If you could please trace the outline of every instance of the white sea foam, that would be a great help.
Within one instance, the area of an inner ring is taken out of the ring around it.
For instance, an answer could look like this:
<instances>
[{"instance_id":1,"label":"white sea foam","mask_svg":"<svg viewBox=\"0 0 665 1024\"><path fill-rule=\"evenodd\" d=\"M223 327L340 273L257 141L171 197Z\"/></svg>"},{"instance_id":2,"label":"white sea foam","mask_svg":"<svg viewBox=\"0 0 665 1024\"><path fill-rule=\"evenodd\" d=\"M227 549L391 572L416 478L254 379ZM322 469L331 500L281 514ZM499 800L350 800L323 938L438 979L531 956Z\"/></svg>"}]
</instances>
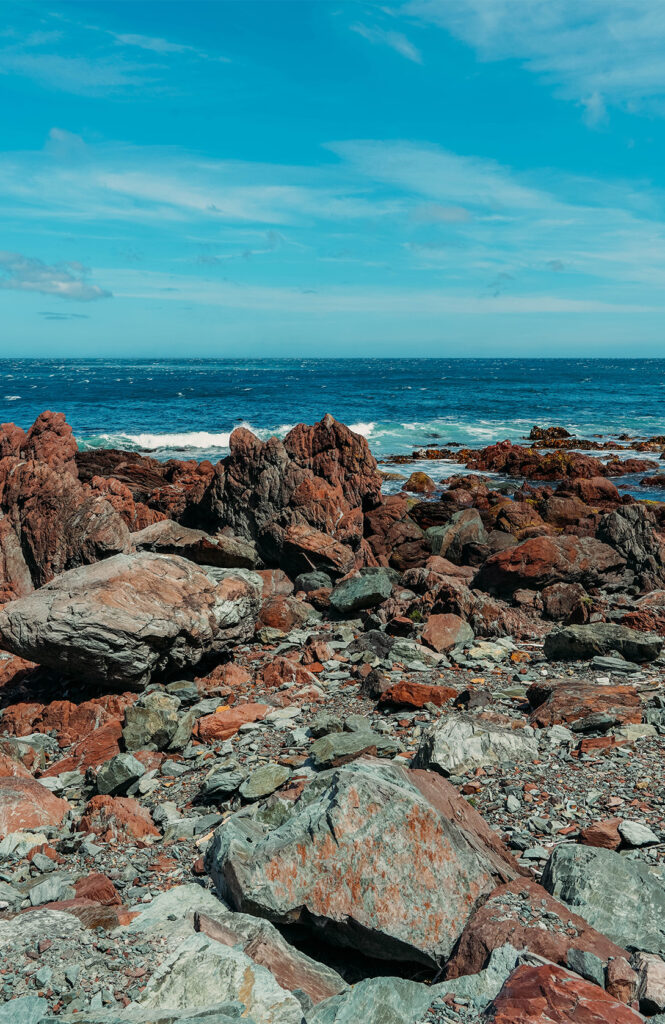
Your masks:
<instances>
[{"instance_id":1,"label":"white sea foam","mask_svg":"<svg viewBox=\"0 0 665 1024\"><path fill-rule=\"evenodd\" d=\"M10 402L17 401L21 399L21 395L5 395L3 400Z\"/></svg>"},{"instance_id":2,"label":"white sea foam","mask_svg":"<svg viewBox=\"0 0 665 1024\"><path fill-rule=\"evenodd\" d=\"M348 429L368 439L371 437L375 429L376 424L373 422L357 422L359 423L350 424Z\"/></svg>"}]
</instances>

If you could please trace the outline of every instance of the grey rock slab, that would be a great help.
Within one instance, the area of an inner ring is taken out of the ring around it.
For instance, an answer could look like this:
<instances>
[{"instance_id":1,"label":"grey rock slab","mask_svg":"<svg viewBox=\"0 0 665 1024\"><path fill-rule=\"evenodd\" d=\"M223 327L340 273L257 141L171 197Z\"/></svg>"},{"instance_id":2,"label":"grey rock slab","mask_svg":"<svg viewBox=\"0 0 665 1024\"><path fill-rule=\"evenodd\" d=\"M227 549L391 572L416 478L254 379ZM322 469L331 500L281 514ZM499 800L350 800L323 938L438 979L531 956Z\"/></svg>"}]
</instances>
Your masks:
<instances>
[{"instance_id":1,"label":"grey rock slab","mask_svg":"<svg viewBox=\"0 0 665 1024\"><path fill-rule=\"evenodd\" d=\"M413 761L413 767L434 769L445 775L461 775L472 771L476 768L506 761L532 761L538 757L538 743L534 730L529 727L518 729L488 723L469 715L455 714L443 718L432 724L426 731Z\"/></svg>"},{"instance_id":2,"label":"grey rock slab","mask_svg":"<svg viewBox=\"0 0 665 1024\"><path fill-rule=\"evenodd\" d=\"M313 766L318 770L322 770L348 763L368 753L378 753L377 744L385 739L368 731L361 731L352 733L330 733L316 740L309 749L309 753Z\"/></svg>"},{"instance_id":3,"label":"grey rock slab","mask_svg":"<svg viewBox=\"0 0 665 1024\"><path fill-rule=\"evenodd\" d=\"M245 1005L245 1013L259 1020L264 1024L302 1024L302 1009L297 999L278 984L271 973L237 948L224 945L201 934L193 934L155 970L140 998L140 1005L154 1009L193 1008L227 1000L236 1000Z\"/></svg>"},{"instance_id":4,"label":"grey rock slab","mask_svg":"<svg viewBox=\"0 0 665 1024\"><path fill-rule=\"evenodd\" d=\"M250 801L256 800L271 794L288 780L291 775L291 770L285 766L274 763L269 763L252 770L239 787L239 792L244 799Z\"/></svg>"},{"instance_id":5,"label":"grey rock slab","mask_svg":"<svg viewBox=\"0 0 665 1024\"><path fill-rule=\"evenodd\" d=\"M475 974L462 976L431 986L430 997L433 1001L451 994L462 999L467 999L479 1010L483 1010L498 994L506 980L520 961L519 953L512 945L506 944L493 950L485 968Z\"/></svg>"},{"instance_id":6,"label":"grey rock slab","mask_svg":"<svg viewBox=\"0 0 665 1024\"><path fill-rule=\"evenodd\" d=\"M362 980L346 993L331 998L319 1004L307 1017L308 1024L417 1024L427 1010L432 1000L432 988L417 982L394 977L380 977Z\"/></svg>"},{"instance_id":7,"label":"grey rock slab","mask_svg":"<svg viewBox=\"0 0 665 1024\"><path fill-rule=\"evenodd\" d=\"M351 613L355 611L375 607L390 597L392 590L392 580L387 570L377 569L372 571L350 577L335 586L330 596L330 602L335 611L342 615Z\"/></svg>"},{"instance_id":8,"label":"grey rock slab","mask_svg":"<svg viewBox=\"0 0 665 1024\"><path fill-rule=\"evenodd\" d=\"M445 557L450 561L456 564L460 564L463 556L463 550L466 544L472 543L485 544L488 536L483 524L479 512L475 509L465 509L454 514L446 525L432 527L426 530L426 536L430 542L433 554Z\"/></svg>"},{"instance_id":9,"label":"grey rock slab","mask_svg":"<svg viewBox=\"0 0 665 1024\"><path fill-rule=\"evenodd\" d=\"M105 762L98 771L96 783L98 792L104 795L119 795L125 793L145 772L145 766L130 753L122 753Z\"/></svg>"},{"instance_id":10,"label":"grey rock slab","mask_svg":"<svg viewBox=\"0 0 665 1024\"><path fill-rule=\"evenodd\" d=\"M581 660L616 652L629 661L639 663L653 661L661 652L664 638L651 634L637 631L620 624L603 622L584 625L574 625L550 632L544 641L544 655L551 660Z\"/></svg>"},{"instance_id":11,"label":"grey rock slab","mask_svg":"<svg viewBox=\"0 0 665 1024\"><path fill-rule=\"evenodd\" d=\"M662 875L644 862L606 849L567 844L555 848L544 869L541 884L554 896L581 916L596 929L624 948L661 954L665 953L665 880Z\"/></svg>"},{"instance_id":12,"label":"grey rock slab","mask_svg":"<svg viewBox=\"0 0 665 1024\"><path fill-rule=\"evenodd\" d=\"M654 833L650 827L640 822L625 820L619 824L618 829L623 840L631 847L639 847L660 842L659 837Z\"/></svg>"},{"instance_id":13,"label":"grey rock slab","mask_svg":"<svg viewBox=\"0 0 665 1024\"><path fill-rule=\"evenodd\" d=\"M48 1004L45 999L34 995L30 995L11 1000L0 1007L0 1024L40 1024L48 1011Z\"/></svg>"},{"instance_id":14,"label":"grey rock slab","mask_svg":"<svg viewBox=\"0 0 665 1024\"><path fill-rule=\"evenodd\" d=\"M226 1001L215 1005L190 1009L141 1009L134 1006L120 1011L87 1008L74 1014L43 1018L42 1024L262 1024L262 1022L246 1015L244 1006L239 1003Z\"/></svg>"},{"instance_id":15,"label":"grey rock slab","mask_svg":"<svg viewBox=\"0 0 665 1024\"><path fill-rule=\"evenodd\" d=\"M8 603L0 612L0 647L16 654L91 683L120 685L140 689L154 675L170 675L197 664L204 654L221 654L252 636L261 600L260 586L233 575L216 583L202 568L178 556L143 553L117 555L96 563L69 570L25 598Z\"/></svg>"},{"instance_id":16,"label":"grey rock slab","mask_svg":"<svg viewBox=\"0 0 665 1024\"><path fill-rule=\"evenodd\" d=\"M457 823L463 808L447 812L443 804L462 800L442 779L426 780L390 762L360 761L316 776L295 802L257 805L237 811L216 832L205 854L206 867L220 896L237 910L250 911L277 923L301 923L322 932L330 940L382 959L438 965L448 956L475 904L493 889L502 870L485 840L472 835ZM429 785L431 796L424 796L416 784ZM280 812L271 824L271 806Z\"/></svg>"}]
</instances>

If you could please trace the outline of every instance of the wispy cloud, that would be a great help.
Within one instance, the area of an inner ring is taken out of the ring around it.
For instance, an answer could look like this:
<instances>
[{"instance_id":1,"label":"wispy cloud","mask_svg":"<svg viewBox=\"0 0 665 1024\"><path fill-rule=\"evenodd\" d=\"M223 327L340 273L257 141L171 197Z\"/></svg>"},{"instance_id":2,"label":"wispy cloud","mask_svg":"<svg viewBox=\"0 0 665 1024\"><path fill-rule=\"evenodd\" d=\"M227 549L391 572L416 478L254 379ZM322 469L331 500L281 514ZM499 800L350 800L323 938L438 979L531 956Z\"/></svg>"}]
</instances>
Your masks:
<instances>
[{"instance_id":1,"label":"wispy cloud","mask_svg":"<svg viewBox=\"0 0 665 1024\"><path fill-rule=\"evenodd\" d=\"M155 80L151 75L150 66L134 64L119 57L115 59L102 58L98 59L49 53L36 53L9 51L0 52L0 74L27 77L50 89L82 95L98 95L145 85Z\"/></svg>"},{"instance_id":2,"label":"wispy cloud","mask_svg":"<svg viewBox=\"0 0 665 1024\"><path fill-rule=\"evenodd\" d=\"M665 113L665 60L665 7L661 0L496 0L410 0L400 9L402 14L439 26L475 48L482 60L517 59L564 98L574 100L584 108L586 122L594 126L603 122L607 104L634 110L645 109Z\"/></svg>"},{"instance_id":3,"label":"wispy cloud","mask_svg":"<svg viewBox=\"0 0 665 1024\"><path fill-rule=\"evenodd\" d=\"M350 26L351 30L360 35L371 43L389 47L405 58L417 64L422 64L422 55L415 45L402 33L398 31L369 26L361 23L357 23Z\"/></svg>"},{"instance_id":4,"label":"wispy cloud","mask_svg":"<svg viewBox=\"0 0 665 1024\"><path fill-rule=\"evenodd\" d=\"M65 299L86 302L111 297L111 292L90 283L87 279L89 271L79 263L69 262L53 265L48 265L35 258L31 258L15 252L0 252L0 289L30 292L50 295Z\"/></svg>"}]
</instances>

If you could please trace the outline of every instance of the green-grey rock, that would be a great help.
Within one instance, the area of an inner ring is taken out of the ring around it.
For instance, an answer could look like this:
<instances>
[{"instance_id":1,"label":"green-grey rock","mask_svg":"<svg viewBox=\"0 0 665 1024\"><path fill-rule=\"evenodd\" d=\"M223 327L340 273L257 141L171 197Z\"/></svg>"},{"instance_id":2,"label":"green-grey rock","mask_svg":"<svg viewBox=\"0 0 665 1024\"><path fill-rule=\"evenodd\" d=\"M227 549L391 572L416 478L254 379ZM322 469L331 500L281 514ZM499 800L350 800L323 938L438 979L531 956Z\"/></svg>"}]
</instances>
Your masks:
<instances>
[{"instance_id":1,"label":"green-grey rock","mask_svg":"<svg viewBox=\"0 0 665 1024\"><path fill-rule=\"evenodd\" d=\"M316 740L310 748L309 753L313 766L318 770L339 766L350 762L360 757L364 754L378 752L377 745L381 737L369 731L349 733L330 733Z\"/></svg>"},{"instance_id":2,"label":"green-grey rock","mask_svg":"<svg viewBox=\"0 0 665 1024\"><path fill-rule=\"evenodd\" d=\"M145 772L145 766L129 753L122 753L112 758L101 767L97 774L97 789L100 794L107 795L120 795L126 792Z\"/></svg>"},{"instance_id":3,"label":"green-grey rock","mask_svg":"<svg viewBox=\"0 0 665 1024\"><path fill-rule=\"evenodd\" d=\"M405 979L390 977L379 977L362 980L346 993L332 997L319 1004L307 1017L308 1024L415 1024L422 1019L432 1001L432 990L426 985Z\"/></svg>"},{"instance_id":4,"label":"green-grey rock","mask_svg":"<svg viewBox=\"0 0 665 1024\"><path fill-rule=\"evenodd\" d=\"M596 929L624 948L665 955L665 877L641 860L630 858L606 849L572 844L555 848L545 868L541 883L551 894L571 908Z\"/></svg>"},{"instance_id":5,"label":"green-grey rock","mask_svg":"<svg viewBox=\"0 0 665 1024\"><path fill-rule=\"evenodd\" d=\"M333 608L340 614L345 615L356 611L374 607L380 604L390 596L392 591L392 581L387 571L380 569L357 575L341 582L333 590L330 596L330 602Z\"/></svg>"},{"instance_id":6,"label":"green-grey rock","mask_svg":"<svg viewBox=\"0 0 665 1024\"><path fill-rule=\"evenodd\" d=\"M472 715L454 714L438 720L429 727L425 733L413 761L413 767L437 770L445 775L462 775L484 766L504 762L532 761L538 757L539 748L534 730L529 727L518 729L479 720Z\"/></svg>"},{"instance_id":7,"label":"green-grey rock","mask_svg":"<svg viewBox=\"0 0 665 1024\"><path fill-rule=\"evenodd\" d=\"M40 1024L48 1010L48 1004L45 999L34 995L29 995L17 999L11 1000L0 1007L0 1024Z\"/></svg>"},{"instance_id":8,"label":"green-grey rock","mask_svg":"<svg viewBox=\"0 0 665 1024\"><path fill-rule=\"evenodd\" d=\"M488 536L477 509L464 509L454 514L446 525L433 527L426 530L426 536L430 542L433 554L445 557L450 561L456 564L461 564L464 547L470 543L485 544Z\"/></svg>"},{"instance_id":9,"label":"green-grey rock","mask_svg":"<svg viewBox=\"0 0 665 1024\"><path fill-rule=\"evenodd\" d=\"M573 625L549 633L544 642L544 655L551 660L582 660L616 651L629 661L640 663L653 661L661 652L663 645L663 638L649 633L639 632L621 624L604 622L584 625Z\"/></svg>"},{"instance_id":10,"label":"green-grey rock","mask_svg":"<svg viewBox=\"0 0 665 1024\"><path fill-rule=\"evenodd\" d=\"M177 696L161 691L155 690L142 695L135 704L128 707L125 711L125 722L123 730L123 739L126 750L167 750L178 727L180 700ZM186 737L184 746L190 737Z\"/></svg>"},{"instance_id":11,"label":"green-grey rock","mask_svg":"<svg viewBox=\"0 0 665 1024\"><path fill-rule=\"evenodd\" d=\"M253 770L239 787L240 794L245 800L252 801L269 795L286 782L291 776L290 768L274 763L268 763Z\"/></svg>"}]
</instances>

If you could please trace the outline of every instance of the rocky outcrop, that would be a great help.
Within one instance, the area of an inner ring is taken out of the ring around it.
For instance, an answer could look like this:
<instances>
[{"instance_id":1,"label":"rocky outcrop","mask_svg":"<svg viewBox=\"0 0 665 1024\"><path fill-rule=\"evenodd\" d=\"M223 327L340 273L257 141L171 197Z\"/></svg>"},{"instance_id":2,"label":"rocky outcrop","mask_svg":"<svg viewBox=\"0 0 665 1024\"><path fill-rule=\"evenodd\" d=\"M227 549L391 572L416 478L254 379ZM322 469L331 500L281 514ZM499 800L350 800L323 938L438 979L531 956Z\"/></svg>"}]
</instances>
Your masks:
<instances>
[{"instance_id":1,"label":"rocky outcrop","mask_svg":"<svg viewBox=\"0 0 665 1024\"><path fill-rule=\"evenodd\" d=\"M272 830L250 810L240 811L217 832L206 856L206 865L221 896L238 909L255 912L276 922L301 922L333 940L378 958L438 965L447 956L479 899L491 892L499 873L515 877L509 856L499 857L454 814L446 814L443 805L426 798L408 774L396 767L363 761L321 774L296 801L284 822ZM462 799L446 793L462 816Z\"/></svg>"},{"instance_id":2,"label":"rocky outcrop","mask_svg":"<svg viewBox=\"0 0 665 1024\"><path fill-rule=\"evenodd\" d=\"M654 512L642 505L635 504L619 508L603 517L598 527L597 536L602 542L611 546L625 558L627 567L636 573L644 590L661 587L665 582L665 537L658 527L658 523Z\"/></svg>"},{"instance_id":3,"label":"rocky outcrop","mask_svg":"<svg viewBox=\"0 0 665 1024\"><path fill-rule=\"evenodd\" d=\"M558 537L540 537L528 539L514 547L494 554L483 564L474 580L474 586L492 593L509 594L520 588L541 588L558 582L581 583L586 587L606 583L609 575L621 571L626 565L624 557L612 547L593 538L581 538L565 535Z\"/></svg>"},{"instance_id":4,"label":"rocky outcrop","mask_svg":"<svg viewBox=\"0 0 665 1024\"><path fill-rule=\"evenodd\" d=\"M574 625L553 631L545 638L544 651L545 655L552 660L581 660L616 652L627 660L638 663L648 663L657 658L663 647L663 639L655 635L631 629L627 626L615 623L594 623L585 625Z\"/></svg>"},{"instance_id":5,"label":"rocky outcrop","mask_svg":"<svg viewBox=\"0 0 665 1024\"><path fill-rule=\"evenodd\" d=\"M247 580L230 575L218 584L196 565L176 556L143 553L117 556L63 574L33 594L7 605L0 615L0 647L70 675L83 674L89 681L138 688L154 676L164 677L196 664L205 654L222 653L252 635L260 601L260 588Z\"/></svg>"},{"instance_id":6,"label":"rocky outcrop","mask_svg":"<svg viewBox=\"0 0 665 1024\"><path fill-rule=\"evenodd\" d=\"M162 554L176 554L199 564L225 568L241 568L254 569L259 562L255 546L252 542L222 533L212 536L202 531L184 527L166 518L131 535L131 548L135 551L150 551Z\"/></svg>"}]
</instances>

